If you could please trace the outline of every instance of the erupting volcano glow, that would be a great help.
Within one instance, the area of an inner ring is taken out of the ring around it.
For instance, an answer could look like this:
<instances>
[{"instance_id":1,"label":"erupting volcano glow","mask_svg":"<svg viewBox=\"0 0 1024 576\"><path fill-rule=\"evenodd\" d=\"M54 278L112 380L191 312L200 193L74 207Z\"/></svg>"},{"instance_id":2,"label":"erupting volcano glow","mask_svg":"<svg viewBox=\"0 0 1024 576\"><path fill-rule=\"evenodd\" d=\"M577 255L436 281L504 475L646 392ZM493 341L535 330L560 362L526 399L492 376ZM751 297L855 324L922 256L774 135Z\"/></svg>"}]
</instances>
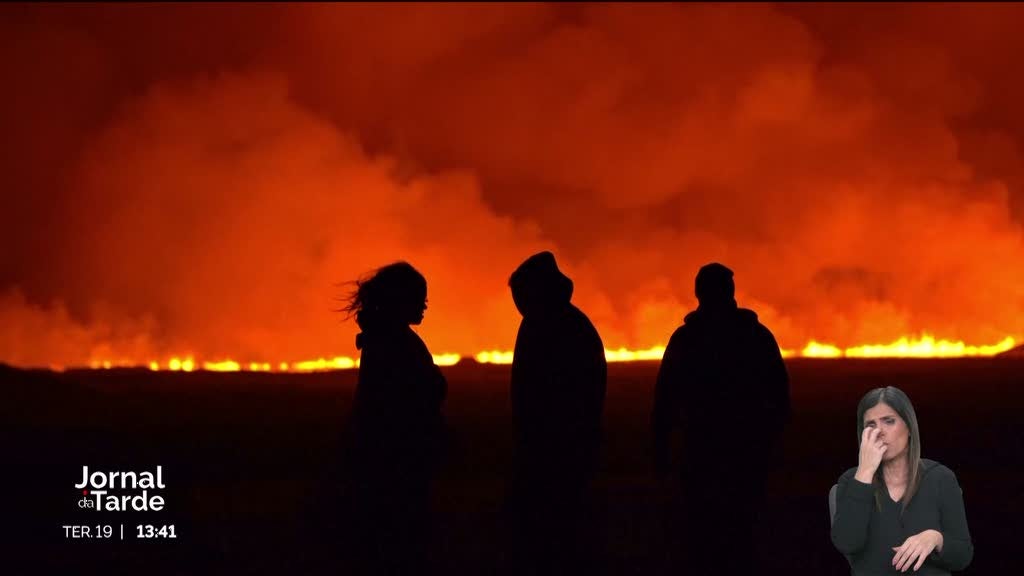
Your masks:
<instances>
[{"instance_id":1,"label":"erupting volcano glow","mask_svg":"<svg viewBox=\"0 0 1024 576\"><path fill-rule=\"evenodd\" d=\"M606 358L608 362L623 362L643 360L659 360L664 356L665 346L657 346L645 350L631 351L624 348L620 348L616 350L605 350Z\"/></svg>"},{"instance_id":2,"label":"erupting volcano glow","mask_svg":"<svg viewBox=\"0 0 1024 576\"><path fill-rule=\"evenodd\" d=\"M513 359L513 351L486 351L476 354L475 359L482 364L511 364Z\"/></svg>"},{"instance_id":3,"label":"erupting volcano glow","mask_svg":"<svg viewBox=\"0 0 1024 576\"><path fill-rule=\"evenodd\" d=\"M525 3L377 4L172 4L108 5L0 4L0 58L9 90L0 91L0 119L6 137L0 164L0 326L0 363L23 367L140 367L163 371L300 372L356 368L358 326L338 313L348 283L398 259L409 262L428 280L430 304L419 332L441 366L466 358L507 365L520 317L509 295L508 276L530 254L549 249L574 283L573 302L597 328L611 362L657 361L670 333L695 306L694 274L711 261L735 270L736 300L773 332L787 358L949 357L994 355L1024 338L1024 266L1024 204L1024 80L1018 73L1024 4L907 4L887 10L856 4Z\"/></svg>"},{"instance_id":4,"label":"erupting volcano glow","mask_svg":"<svg viewBox=\"0 0 1024 576\"><path fill-rule=\"evenodd\" d=\"M976 346L945 340L936 341L933 336L926 334L919 339L901 338L897 341L886 345L866 345L849 347L844 350L832 345L811 342L802 350L801 357L827 358L845 357L850 358L938 358L992 356L1013 348L1016 342L1014 338L1007 337L997 344Z\"/></svg>"},{"instance_id":5,"label":"erupting volcano glow","mask_svg":"<svg viewBox=\"0 0 1024 576\"><path fill-rule=\"evenodd\" d=\"M843 356L843 351L834 345L824 344L812 341L804 347L800 356L818 358L837 358Z\"/></svg>"},{"instance_id":6,"label":"erupting volcano glow","mask_svg":"<svg viewBox=\"0 0 1024 576\"><path fill-rule=\"evenodd\" d=\"M238 371L242 368L239 363L229 360L226 360L218 362L203 362L203 370L214 371ZM150 367L155 370L159 369L159 364L155 362L151 362Z\"/></svg>"},{"instance_id":7,"label":"erupting volcano glow","mask_svg":"<svg viewBox=\"0 0 1024 576\"><path fill-rule=\"evenodd\" d=\"M837 346L811 341L798 353L788 349L781 349L783 358L940 358L992 356L1013 348L1016 343L1014 338L1008 337L996 344L975 346L946 340L936 340L933 336L926 334L918 339L904 337L895 342L885 345L862 345L842 349ZM347 357L321 358L309 361L270 363L251 362L245 365L232 360L198 363L191 357L180 358L174 356L166 362L150 361L148 367L154 371L166 370L192 372L200 365L202 370L220 372L317 372L358 368L360 360ZM607 362L660 361L666 349L662 345L634 351L623 348L605 351ZM513 360L513 351L484 351L472 357L481 364L510 365ZM116 367L136 367L144 364L123 360L95 360L90 363L92 369L108 369ZM439 366L453 366L463 359L461 355L453 353L433 354L434 362ZM63 369L56 365L53 369Z\"/></svg>"},{"instance_id":8,"label":"erupting volcano glow","mask_svg":"<svg viewBox=\"0 0 1024 576\"><path fill-rule=\"evenodd\" d=\"M962 342L952 342L945 340L936 341L931 335L925 335L922 339L915 341L903 338L896 342L888 345L866 346L861 346L849 348L843 353L847 357L862 357L866 358L877 357L951 357L974 356L991 356L1008 350L1014 347L1016 340L1010 336L997 344L985 346L974 346L966 345Z\"/></svg>"}]
</instances>

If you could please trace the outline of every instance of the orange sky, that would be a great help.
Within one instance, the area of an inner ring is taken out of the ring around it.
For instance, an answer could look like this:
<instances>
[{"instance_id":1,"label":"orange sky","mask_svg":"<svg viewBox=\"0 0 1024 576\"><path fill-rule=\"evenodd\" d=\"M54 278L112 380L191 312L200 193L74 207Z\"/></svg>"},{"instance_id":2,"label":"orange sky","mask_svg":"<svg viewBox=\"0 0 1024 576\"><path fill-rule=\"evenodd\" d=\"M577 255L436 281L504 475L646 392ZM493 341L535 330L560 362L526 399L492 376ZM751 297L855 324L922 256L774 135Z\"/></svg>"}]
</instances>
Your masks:
<instances>
[{"instance_id":1,"label":"orange sky","mask_svg":"<svg viewBox=\"0 0 1024 576\"><path fill-rule=\"evenodd\" d=\"M505 283L516 265L536 250L551 249L576 284L575 302L592 317L608 347L645 348L662 343L695 303L691 285L698 266L716 259L735 269L739 304L755 309L785 348L800 348L811 339L845 346L887 342L923 332L981 345L1024 335L1024 158L1024 79L1017 74L1024 6L625 5L261 5L0 5L0 117L6 133L0 163L0 239L8 249L0 253L0 361L26 365L75 364L100 356L152 359L187 353L212 359L285 361L355 354L355 325L334 312L343 282L393 260L406 259L428 276L430 308L420 332L434 353L511 349L518 320Z\"/></svg>"}]
</instances>

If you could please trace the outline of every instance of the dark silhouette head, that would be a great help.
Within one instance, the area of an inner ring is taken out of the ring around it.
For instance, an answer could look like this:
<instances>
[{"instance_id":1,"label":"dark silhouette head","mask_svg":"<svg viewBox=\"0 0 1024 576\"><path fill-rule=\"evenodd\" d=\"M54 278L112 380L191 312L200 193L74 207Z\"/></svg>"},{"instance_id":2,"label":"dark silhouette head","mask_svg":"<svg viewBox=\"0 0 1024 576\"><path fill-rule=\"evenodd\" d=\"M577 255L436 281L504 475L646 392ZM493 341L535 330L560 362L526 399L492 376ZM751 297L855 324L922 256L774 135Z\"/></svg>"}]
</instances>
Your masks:
<instances>
[{"instance_id":1,"label":"dark silhouette head","mask_svg":"<svg viewBox=\"0 0 1024 576\"><path fill-rule=\"evenodd\" d=\"M569 304L573 290L573 282L558 269L554 255L547 250L533 255L524 261L511 275L509 284L516 307L524 317L554 309Z\"/></svg>"},{"instance_id":2,"label":"dark silhouette head","mask_svg":"<svg viewBox=\"0 0 1024 576\"><path fill-rule=\"evenodd\" d=\"M427 306L427 286L425 278L416 269L406 262L397 262L378 269L366 278L356 281L356 290L349 295L347 304L343 310L356 316L357 323L363 330L386 326L401 326L421 323Z\"/></svg>"},{"instance_id":3,"label":"dark silhouette head","mask_svg":"<svg viewBox=\"0 0 1024 576\"><path fill-rule=\"evenodd\" d=\"M727 306L735 306L735 287L733 279L733 271L718 262L705 265L698 272L695 282L695 294L701 307L712 308Z\"/></svg>"}]
</instances>

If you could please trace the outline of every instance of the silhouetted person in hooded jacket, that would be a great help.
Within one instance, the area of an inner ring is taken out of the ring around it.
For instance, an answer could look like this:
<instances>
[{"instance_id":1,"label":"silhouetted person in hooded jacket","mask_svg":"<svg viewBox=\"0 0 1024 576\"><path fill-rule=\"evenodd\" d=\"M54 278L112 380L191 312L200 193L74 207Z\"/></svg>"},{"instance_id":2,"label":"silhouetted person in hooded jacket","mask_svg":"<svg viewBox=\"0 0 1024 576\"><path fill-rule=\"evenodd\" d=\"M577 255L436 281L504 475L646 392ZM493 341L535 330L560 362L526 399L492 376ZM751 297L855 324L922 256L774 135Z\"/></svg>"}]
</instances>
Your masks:
<instances>
[{"instance_id":1,"label":"silhouetted person in hooded jacket","mask_svg":"<svg viewBox=\"0 0 1024 576\"><path fill-rule=\"evenodd\" d=\"M656 468L660 474L668 473L670 460L670 437L674 427L681 427L683 444L681 465L684 511L682 536L685 563L693 574L756 574L756 544L753 535L775 449L790 412L788 375L775 339L753 311L736 307L732 270L714 262L701 268L696 278L697 309L689 313L668 343L657 378L653 416Z\"/></svg>"},{"instance_id":2,"label":"silhouetted person in hooded jacket","mask_svg":"<svg viewBox=\"0 0 1024 576\"><path fill-rule=\"evenodd\" d=\"M597 466L607 374L603 343L588 317L570 302L573 290L573 282L560 272L550 251L530 256L512 275L509 283L515 304L523 318L516 338L511 379L511 399L515 418L517 443L510 509L513 516L513 555L518 572L533 574L563 574L579 572L585 556L593 554L594 550L582 551L582 526L587 509L587 489Z\"/></svg>"},{"instance_id":3,"label":"silhouetted person in hooded jacket","mask_svg":"<svg viewBox=\"0 0 1024 576\"><path fill-rule=\"evenodd\" d=\"M421 323L426 307L427 288L425 278L408 263L400 262L380 268L371 278L359 282L346 310L354 312L361 331L355 342L361 353L358 381L353 408L348 463L352 494L355 567L362 574L419 574L426 571L429 539L430 486L443 443L445 429L442 408L446 394L447 382L423 342L409 325Z\"/></svg>"}]
</instances>

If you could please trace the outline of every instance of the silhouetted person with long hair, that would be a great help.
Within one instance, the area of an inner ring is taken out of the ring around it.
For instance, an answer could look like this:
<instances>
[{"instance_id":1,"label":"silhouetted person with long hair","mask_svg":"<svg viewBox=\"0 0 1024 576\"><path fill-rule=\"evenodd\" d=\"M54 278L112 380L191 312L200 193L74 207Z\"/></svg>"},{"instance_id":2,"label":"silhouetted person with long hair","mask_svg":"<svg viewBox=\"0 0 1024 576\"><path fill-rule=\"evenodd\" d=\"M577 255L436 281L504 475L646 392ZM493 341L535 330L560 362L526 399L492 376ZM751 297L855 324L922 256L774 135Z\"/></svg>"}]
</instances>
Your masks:
<instances>
[{"instance_id":1,"label":"silhouetted person with long hair","mask_svg":"<svg viewBox=\"0 0 1024 576\"><path fill-rule=\"evenodd\" d=\"M739 308L734 298L733 271L714 262L699 269L694 287L699 304L670 338L657 378L653 416L655 467L662 476L670 471L670 437L675 426L681 428L683 439L681 470L684 510L682 537L685 563L693 574L757 574L753 529L763 499L774 449L790 413L788 374L775 339L753 311Z\"/></svg>"},{"instance_id":2,"label":"silhouetted person with long hair","mask_svg":"<svg viewBox=\"0 0 1024 576\"><path fill-rule=\"evenodd\" d=\"M512 275L509 282L514 302L522 317L516 341L511 376L511 399L515 418L517 440L514 475L508 508L512 516L512 555L517 572L533 574L562 574L579 573L588 552L592 555L594 550L583 551L582 530L588 502L588 487L597 466L607 374L603 343L588 317L570 302L573 291L573 282L560 272L551 252L541 252L525 260Z\"/></svg>"},{"instance_id":3,"label":"silhouetted person with long hair","mask_svg":"<svg viewBox=\"0 0 1024 576\"><path fill-rule=\"evenodd\" d=\"M348 463L352 492L354 548L358 555L357 566L364 574L420 574L427 570L431 479L442 447L444 426L442 408L446 394L446 381L424 343L410 326L421 322L427 307L427 286L424 277L409 264L398 262L378 269L371 277L358 282L345 310L354 314L361 331L355 341L361 357L351 425L351 439Z\"/></svg>"}]
</instances>

